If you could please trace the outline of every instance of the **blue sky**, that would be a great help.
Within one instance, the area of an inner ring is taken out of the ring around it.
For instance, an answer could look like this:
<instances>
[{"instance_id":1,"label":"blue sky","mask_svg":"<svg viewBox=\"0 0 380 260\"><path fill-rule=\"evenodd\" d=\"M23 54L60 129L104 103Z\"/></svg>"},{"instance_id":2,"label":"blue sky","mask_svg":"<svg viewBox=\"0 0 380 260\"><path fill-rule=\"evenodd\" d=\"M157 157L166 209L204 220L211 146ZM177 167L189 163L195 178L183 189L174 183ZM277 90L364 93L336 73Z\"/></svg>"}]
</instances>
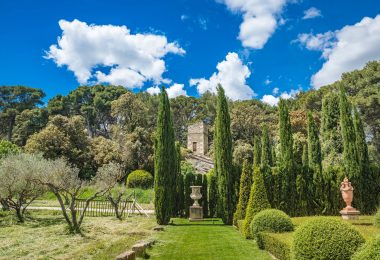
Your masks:
<instances>
[{"instance_id":1,"label":"blue sky","mask_svg":"<svg viewBox=\"0 0 380 260\"><path fill-rule=\"evenodd\" d=\"M368 61L380 59L380 2L373 0L298 1L274 0L270 1L258 0L238 0L120 1L89 1L85 0L69 1L34 1L0 0L0 85L24 85L43 89L49 99L57 94L66 94L81 84L110 83L120 83L133 90L155 93L158 86L164 84L170 88L172 97L181 94L197 96L207 90L214 91L216 82L221 82L232 99L258 98L275 105L279 97L288 98L301 89L305 90L334 82L342 72L360 68ZM54 52L51 47L56 44Z\"/></svg>"}]
</instances>

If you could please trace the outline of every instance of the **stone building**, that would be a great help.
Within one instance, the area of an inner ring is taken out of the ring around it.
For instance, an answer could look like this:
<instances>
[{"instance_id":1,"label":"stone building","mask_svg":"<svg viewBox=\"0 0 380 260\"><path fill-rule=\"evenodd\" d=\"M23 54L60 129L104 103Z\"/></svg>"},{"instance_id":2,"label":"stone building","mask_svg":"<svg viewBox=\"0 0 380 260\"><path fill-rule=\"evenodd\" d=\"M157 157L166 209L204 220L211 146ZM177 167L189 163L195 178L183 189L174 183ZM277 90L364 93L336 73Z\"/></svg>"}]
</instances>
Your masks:
<instances>
[{"instance_id":1,"label":"stone building","mask_svg":"<svg viewBox=\"0 0 380 260\"><path fill-rule=\"evenodd\" d=\"M207 125L203 122L202 121L188 126L188 135L187 148L193 152L193 154L198 155L206 155L208 151L208 129Z\"/></svg>"}]
</instances>

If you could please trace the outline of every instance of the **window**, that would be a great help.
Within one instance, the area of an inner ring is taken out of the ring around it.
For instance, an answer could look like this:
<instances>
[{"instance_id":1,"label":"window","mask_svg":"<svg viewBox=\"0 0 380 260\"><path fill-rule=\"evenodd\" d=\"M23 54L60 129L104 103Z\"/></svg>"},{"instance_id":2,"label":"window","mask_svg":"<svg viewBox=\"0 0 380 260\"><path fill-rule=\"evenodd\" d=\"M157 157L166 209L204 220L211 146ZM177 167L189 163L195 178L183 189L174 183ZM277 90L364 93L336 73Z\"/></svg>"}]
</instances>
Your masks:
<instances>
[{"instance_id":1,"label":"window","mask_svg":"<svg viewBox=\"0 0 380 260\"><path fill-rule=\"evenodd\" d=\"M193 150L192 148L193 152L195 152L197 151L197 142L193 142Z\"/></svg>"}]
</instances>

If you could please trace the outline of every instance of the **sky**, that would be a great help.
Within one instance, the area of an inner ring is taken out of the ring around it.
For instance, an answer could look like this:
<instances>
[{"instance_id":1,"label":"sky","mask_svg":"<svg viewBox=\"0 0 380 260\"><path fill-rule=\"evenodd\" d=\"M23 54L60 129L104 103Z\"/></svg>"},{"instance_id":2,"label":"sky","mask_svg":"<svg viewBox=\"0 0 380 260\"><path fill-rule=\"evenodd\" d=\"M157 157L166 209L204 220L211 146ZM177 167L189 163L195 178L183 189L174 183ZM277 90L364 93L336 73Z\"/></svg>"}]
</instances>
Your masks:
<instances>
[{"instance_id":1,"label":"sky","mask_svg":"<svg viewBox=\"0 0 380 260\"><path fill-rule=\"evenodd\" d=\"M234 100L260 99L271 105L276 105L280 98L291 98L301 90L316 89L340 79L342 73L362 68L369 60L380 60L380 2L376 0L344 0L322 1L294 0L179 0L175 1L121 0L96 1L80 0L53 1L43 0L0 0L0 85L22 85L42 89L46 94L45 101L58 94L66 95L80 85L108 84L121 85L135 92L146 91L152 94L158 93L161 85L165 86L171 99L179 95L200 96L206 91L214 92L218 83L223 86L228 97Z\"/></svg>"}]
</instances>

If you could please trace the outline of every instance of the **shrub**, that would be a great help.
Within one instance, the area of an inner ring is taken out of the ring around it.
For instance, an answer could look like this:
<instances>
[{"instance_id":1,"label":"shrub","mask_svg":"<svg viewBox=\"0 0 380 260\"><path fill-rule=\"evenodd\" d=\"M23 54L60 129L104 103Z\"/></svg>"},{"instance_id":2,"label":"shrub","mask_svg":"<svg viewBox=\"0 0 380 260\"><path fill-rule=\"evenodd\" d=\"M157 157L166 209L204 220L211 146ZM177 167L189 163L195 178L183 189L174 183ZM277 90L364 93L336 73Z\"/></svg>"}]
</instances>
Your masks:
<instances>
[{"instance_id":1,"label":"shrub","mask_svg":"<svg viewBox=\"0 0 380 260\"><path fill-rule=\"evenodd\" d=\"M380 207L374 217L374 224L375 226L380 228Z\"/></svg>"},{"instance_id":2,"label":"shrub","mask_svg":"<svg viewBox=\"0 0 380 260\"><path fill-rule=\"evenodd\" d=\"M282 211L275 209L267 209L258 213L253 219L250 227L252 236L255 238L260 249L264 249L264 246L258 235L260 232L265 231L276 233L289 232L294 230L293 225L290 218L287 214Z\"/></svg>"},{"instance_id":3,"label":"shrub","mask_svg":"<svg viewBox=\"0 0 380 260\"><path fill-rule=\"evenodd\" d=\"M253 175L254 181L250 193L250 195L246 211L246 214L243 225L243 235L247 238L251 238L250 225L253 218L256 214L265 209L270 208L270 204L267 197L267 194L262 173L259 167L255 167Z\"/></svg>"},{"instance_id":4,"label":"shrub","mask_svg":"<svg viewBox=\"0 0 380 260\"><path fill-rule=\"evenodd\" d=\"M127 187L130 188L140 188L147 189L152 187L153 185L154 180L152 175L148 172L144 170L135 170L128 175L127 180Z\"/></svg>"},{"instance_id":5,"label":"shrub","mask_svg":"<svg viewBox=\"0 0 380 260\"><path fill-rule=\"evenodd\" d=\"M278 259L284 260L288 260L292 259L291 254L291 241L283 239L278 239L278 234L263 232L258 233L258 237L266 251L270 252L270 253Z\"/></svg>"},{"instance_id":6,"label":"shrub","mask_svg":"<svg viewBox=\"0 0 380 260\"><path fill-rule=\"evenodd\" d=\"M0 159L7 156L7 155L12 154L16 154L20 152L21 150L18 146L6 140L1 140L0 138Z\"/></svg>"},{"instance_id":7,"label":"shrub","mask_svg":"<svg viewBox=\"0 0 380 260\"><path fill-rule=\"evenodd\" d=\"M237 225L237 221L245 218L247 205L249 199L250 191L252 184L252 177L251 164L250 164L245 160L243 164L241 177L240 178L240 182L239 197L237 206L236 210L234 214L233 223L236 227Z\"/></svg>"},{"instance_id":8,"label":"shrub","mask_svg":"<svg viewBox=\"0 0 380 260\"><path fill-rule=\"evenodd\" d=\"M297 228L294 235L293 248L295 259L350 259L350 258L364 242L364 239L360 233L349 224L339 220L318 218L309 221Z\"/></svg>"},{"instance_id":9,"label":"shrub","mask_svg":"<svg viewBox=\"0 0 380 260\"><path fill-rule=\"evenodd\" d=\"M360 260L375 259L379 259L380 253L380 236L377 236L375 239L370 241L366 243L360 248L358 252L355 253L351 259L354 260Z\"/></svg>"}]
</instances>

